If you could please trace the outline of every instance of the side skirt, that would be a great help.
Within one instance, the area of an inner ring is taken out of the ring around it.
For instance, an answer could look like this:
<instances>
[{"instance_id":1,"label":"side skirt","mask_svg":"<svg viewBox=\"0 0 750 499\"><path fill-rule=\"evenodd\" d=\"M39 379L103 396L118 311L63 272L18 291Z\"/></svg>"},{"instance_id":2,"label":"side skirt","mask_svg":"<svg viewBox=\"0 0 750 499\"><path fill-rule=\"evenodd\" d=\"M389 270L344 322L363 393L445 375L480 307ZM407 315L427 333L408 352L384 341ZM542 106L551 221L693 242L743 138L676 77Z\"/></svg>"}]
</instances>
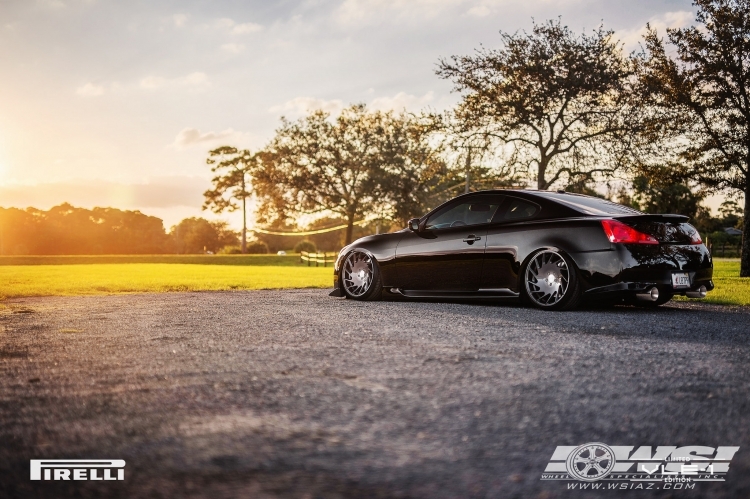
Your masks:
<instances>
[{"instance_id":1,"label":"side skirt","mask_svg":"<svg viewBox=\"0 0 750 499\"><path fill-rule=\"evenodd\" d=\"M507 288L487 289L480 289L476 291L452 291L448 290L444 291L416 290L405 290L397 288L390 288L389 292L395 294L412 298L431 298L454 299L476 299L499 298L518 298L519 294Z\"/></svg>"}]
</instances>

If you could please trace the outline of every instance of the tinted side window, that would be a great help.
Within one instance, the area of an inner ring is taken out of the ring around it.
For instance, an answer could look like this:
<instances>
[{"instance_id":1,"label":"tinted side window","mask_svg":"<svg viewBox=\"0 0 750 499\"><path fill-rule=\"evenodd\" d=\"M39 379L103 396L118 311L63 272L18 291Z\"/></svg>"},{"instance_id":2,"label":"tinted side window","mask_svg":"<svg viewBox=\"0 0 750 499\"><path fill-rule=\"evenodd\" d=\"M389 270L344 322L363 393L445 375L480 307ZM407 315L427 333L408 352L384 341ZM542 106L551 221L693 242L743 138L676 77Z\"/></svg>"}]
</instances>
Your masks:
<instances>
[{"instance_id":1,"label":"tinted side window","mask_svg":"<svg viewBox=\"0 0 750 499\"><path fill-rule=\"evenodd\" d=\"M509 200L506 204L507 208L493 221L512 221L530 218L536 215L539 211L539 207L534 203L524 200L516 198L509 198Z\"/></svg>"},{"instance_id":2,"label":"tinted side window","mask_svg":"<svg viewBox=\"0 0 750 499\"><path fill-rule=\"evenodd\" d=\"M484 196L480 197L474 197L455 203L449 204L432 215L430 217L425 225L425 229L443 229L452 227L456 227L476 225L488 223L493 219L503 199L501 196Z\"/></svg>"}]
</instances>

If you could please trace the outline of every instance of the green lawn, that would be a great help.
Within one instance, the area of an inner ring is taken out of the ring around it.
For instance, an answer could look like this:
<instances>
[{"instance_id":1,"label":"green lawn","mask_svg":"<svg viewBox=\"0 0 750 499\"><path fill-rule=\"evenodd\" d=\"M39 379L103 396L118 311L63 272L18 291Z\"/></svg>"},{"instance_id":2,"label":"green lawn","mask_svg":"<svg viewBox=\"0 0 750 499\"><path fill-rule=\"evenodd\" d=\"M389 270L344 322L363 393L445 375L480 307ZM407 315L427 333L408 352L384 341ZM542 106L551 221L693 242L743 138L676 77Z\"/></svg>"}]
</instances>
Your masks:
<instances>
[{"instance_id":1,"label":"green lawn","mask_svg":"<svg viewBox=\"0 0 750 499\"><path fill-rule=\"evenodd\" d=\"M714 266L713 281L715 285L715 289L709 293L705 299L699 301L704 302L725 305L739 305L750 306L750 278L738 278L740 265L739 259L720 259L714 258ZM681 299L688 300L686 297Z\"/></svg>"},{"instance_id":2,"label":"green lawn","mask_svg":"<svg viewBox=\"0 0 750 499\"><path fill-rule=\"evenodd\" d=\"M198 264L203 265L280 266L291 266L300 265L299 255L287 255L283 256L271 255L90 255L56 256L0 256L0 266L11 265L55 265L88 264L141 263Z\"/></svg>"},{"instance_id":3,"label":"green lawn","mask_svg":"<svg viewBox=\"0 0 750 499\"><path fill-rule=\"evenodd\" d=\"M123 293L185 291L274 289L287 288L321 288L332 287L333 268L297 266L259 265L251 266L186 264L182 263L131 263L125 264L93 263L89 264L50 265L10 265L0 266L0 298L61 295L81 295Z\"/></svg>"},{"instance_id":4,"label":"green lawn","mask_svg":"<svg viewBox=\"0 0 750 499\"><path fill-rule=\"evenodd\" d=\"M332 267L308 267L300 264L297 256L253 255L207 255L191 256L163 255L159 256L81 256L59 257L0 257L0 299L29 296L74 295L150 292L300 288L332 288ZM739 278L739 259L714 259L714 282L716 287L703 302L727 305L739 305L750 306L750 278Z\"/></svg>"}]
</instances>

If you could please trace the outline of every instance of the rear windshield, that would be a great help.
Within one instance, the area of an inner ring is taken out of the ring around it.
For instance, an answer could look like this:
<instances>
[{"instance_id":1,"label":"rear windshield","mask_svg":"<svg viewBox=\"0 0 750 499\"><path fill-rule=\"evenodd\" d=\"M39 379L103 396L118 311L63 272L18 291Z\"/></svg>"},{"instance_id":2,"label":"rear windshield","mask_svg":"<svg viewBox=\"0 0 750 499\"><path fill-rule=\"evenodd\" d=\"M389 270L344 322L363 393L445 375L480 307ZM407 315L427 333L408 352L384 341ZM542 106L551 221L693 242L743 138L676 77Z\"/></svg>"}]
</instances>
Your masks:
<instances>
[{"instance_id":1,"label":"rear windshield","mask_svg":"<svg viewBox=\"0 0 750 499\"><path fill-rule=\"evenodd\" d=\"M643 213L632 208L599 198L588 196L565 193L550 193L544 192L542 195L555 201L570 207L580 212L592 215L630 215L641 214Z\"/></svg>"}]
</instances>

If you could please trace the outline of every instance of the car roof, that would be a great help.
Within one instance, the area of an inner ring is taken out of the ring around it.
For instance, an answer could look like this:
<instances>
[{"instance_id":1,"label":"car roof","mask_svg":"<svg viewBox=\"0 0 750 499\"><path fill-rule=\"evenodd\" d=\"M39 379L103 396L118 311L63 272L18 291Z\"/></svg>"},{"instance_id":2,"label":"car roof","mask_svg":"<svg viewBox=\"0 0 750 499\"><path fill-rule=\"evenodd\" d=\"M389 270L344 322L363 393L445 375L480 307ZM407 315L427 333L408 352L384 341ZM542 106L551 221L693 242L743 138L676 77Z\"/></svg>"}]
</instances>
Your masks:
<instances>
[{"instance_id":1,"label":"car roof","mask_svg":"<svg viewBox=\"0 0 750 499\"><path fill-rule=\"evenodd\" d=\"M644 214L641 211L598 197L575 193L570 193L563 191L545 191L525 189L496 189L479 191L468 194L497 194L516 195L520 197L537 201L546 201L539 204L547 205L552 204L558 207L563 207L580 214L591 216L632 215ZM561 212L560 215L566 216Z\"/></svg>"}]
</instances>

